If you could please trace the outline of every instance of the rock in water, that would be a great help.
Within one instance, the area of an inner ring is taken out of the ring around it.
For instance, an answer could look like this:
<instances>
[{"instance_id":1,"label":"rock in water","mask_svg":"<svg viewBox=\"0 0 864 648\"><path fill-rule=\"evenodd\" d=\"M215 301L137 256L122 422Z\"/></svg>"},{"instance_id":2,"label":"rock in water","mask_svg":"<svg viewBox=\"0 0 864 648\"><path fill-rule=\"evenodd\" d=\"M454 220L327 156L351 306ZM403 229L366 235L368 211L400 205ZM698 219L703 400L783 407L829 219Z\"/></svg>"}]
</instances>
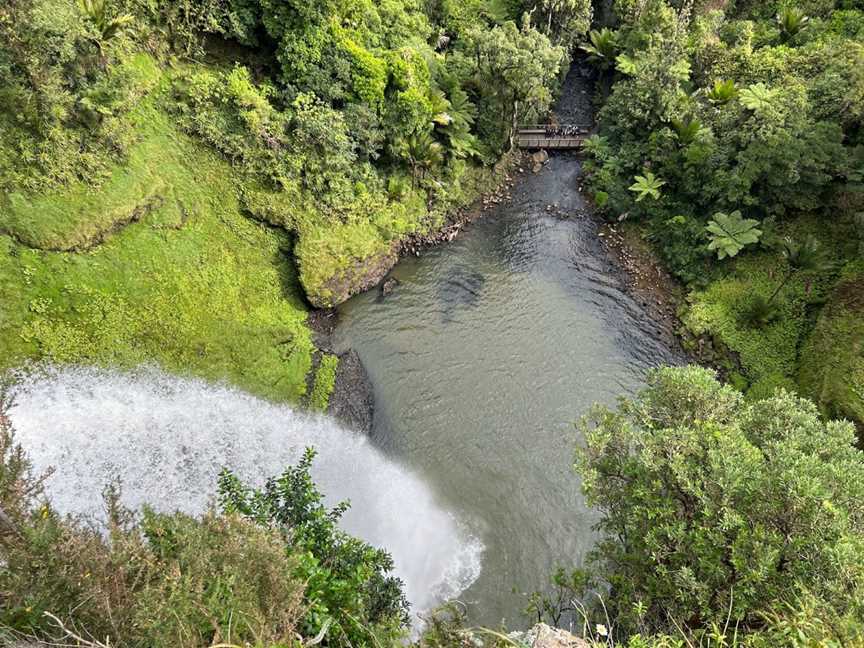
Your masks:
<instances>
[{"instance_id":1,"label":"rock in water","mask_svg":"<svg viewBox=\"0 0 864 648\"><path fill-rule=\"evenodd\" d=\"M549 157L547 150L541 150L534 152L531 157L533 162L536 164L544 164L548 161Z\"/></svg>"},{"instance_id":2,"label":"rock in water","mask_svg":"<svg viewBox=\"0 0 864 648\"><path fill-rule=\"evenodd\" d=\"M541 150L535 152L531 155L531 159L533 164L532 172L537 173L548 160L549 156L546 150Z\"/></svg>"},{"instance_id":3,"label":"rock in water","mask_svg":"<svg viewBox=\"0 0 864 648\"><path fill-rule=\"evenodd\" d=\"M398 286L399 282L395 277L389 277L381 284L381 293L384 297L388 295Z\"/></svg>"},{"instance_id":4,"label":"rock in water","mask_svg":"<svg viewBox=\"0 0 864 648\"><path fill-rule=\"evenodd\" d=\"M373 426L374 404L374 396L372 383L356 351L351 349L340 355L334 388L329 401L327 412L345 426L353 430L367 434L371 434Z\"/></svg>"}]
</instances>

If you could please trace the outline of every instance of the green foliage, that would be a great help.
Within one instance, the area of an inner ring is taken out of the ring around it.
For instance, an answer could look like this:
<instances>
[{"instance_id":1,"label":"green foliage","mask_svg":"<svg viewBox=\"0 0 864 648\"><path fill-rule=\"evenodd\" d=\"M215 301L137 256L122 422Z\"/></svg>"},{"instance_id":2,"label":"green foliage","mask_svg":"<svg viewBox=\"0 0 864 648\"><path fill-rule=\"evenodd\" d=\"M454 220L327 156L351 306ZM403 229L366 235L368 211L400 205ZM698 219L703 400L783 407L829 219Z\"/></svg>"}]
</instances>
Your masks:
<instances>
[{"instance_id":1,"label":"green foliage","mask_svg":"<svg viewBox=\"0 0 864 648\"><path fill-rule=\"evenodd\" d=\"M338 367L339 360L337 356L330 354L323 354L320 361L315 377L313 388L310 394L308 404L311 409L322 412L327 410L330 396L334 388L336 379L336 371Z\"/></svg>"},{"instance_id":2,"label":"green foliage","mask_svg":"<svg viewBox=\"0 0 864 648\"><path fill-rule=\"evenodd\" d=\"M0 403L0 503L14 530L4 529L0 537L0 555L4 563L0 583L4 604L0 610L0 624L38 639L54 641L66 635L46 613L54 614L66 627L109 643L139 648L156 646L201 647L223 642L278 644L293 644L302 614L304 583L295 575L301 559L288 550L280 532L250 524L235 516L220 516L209 513L198 518L147 511L138 519L118 504L116 489L106 490L107 533L101 533L90 521L71 519L58 515L43 498L40 476L34 474L6 419L8 400Z\"/></svg>"},{"instance_id":3,"label":"green foliage","mask_svg":"<svg viewBox=\"0 0 864 648\"><path fill-rule=\"evenodd\" d=\"M397 141L394 147L398 154L409 162L413 176L423 178L428 171L441 165L444 160L443 147L433 137L430 132L415 132L405 139Z\"/></svg>"},{"instance_id":4,"label":"green foliage","mask_svg":"<svg viewBox=\"0 0 864 648\"><path fill-rule=\"evenodd\" d=\"M634 177L635 182L628 189L636 194L635 202L639 202L647 197L657 200L661 199L661 193L660 188L667 183L663 179L657 178L651 171L645 171L644 175L638 175Z\"/></svg>"},{"instance_id":5,"label":"green foliage","mask_svg":"<svg viewBox=\"0 0 864 648\"><path fill-rule=\"evenodd\" d=\"M746 377L754 382L768 375L794 376L797 351L807 327L806 310L808 302L819 298L819 292L813 291L808 295L806 281L792 278L782 298L774 300L780 314L761 328L749 326L746 311L754 294L771 295L778 285L777 278L784 269L783 263L769 252L733 258L722 276L714 278L704 289L694 290L688 295L688 307L683 314L683 322L692 334L713 339L717 345L734 353Z\"/></svg>"},{"instance_id":6,"label":"green foliage","mask_svg":"<svg viewBox=\"0 0 864 648\"><path fill-rule=\"evenodd\" d=\"M791 218L800 211L826 211L854 204L857 134L859 96L864 85L860 76L862 37L851 14L827 5L783 3L779 15L788 17L788 44L777 44L781 33L773 19L777 9L764 3L727 3L718 9L699 4L657 2L620 2L616 9L621 20L616 29L618 71L599 116L600 134L608 145L589 167L592 186L608 194L612 211L664 222L678 214L711 214L739 209L760 219L765 216ZM663 201L636 201L641 194L627 191L633 177L647 167L664 180ZM792 34L805 12L825 17L825 24L817 20Z\"/></svg>"},{"instance_id":7,"label":"green foliage","mask_svg":"<svg viewBox=\"0 0 864 648\"><path fill-rule=\"evenodd\" d=\"M101 13L93 2L94 18L87 18L74 3L63 0L35 0L27 2L4 3L0 11L0 187L4 193L22 189L37 190L54 187L82 178L97 184L103 177L106 166L122 158L132 139L126 114L152 86L149 75L141 76L140 57L117 60L127 41L123 28L128 24L128 16L110 16L104 6Z\"/></svg>"},{"instance_id":8,"label":"green foliage","mask_svg":"<svg viewBox=\"0 0 864 648\"><path fill-rule=\"evenodd\" d=\"M770 89L766 87L764 83L757 83L743 89L740 93L740 101L746 108L755 112L767 111L771 108L773 95Z\"/></svg>"},{"instance_id":9,"label":"green foliage","mask_svg":"<svg viewBox=\"0 0 864 648\"><path fill-rule=\"evenodd\" d=\"M509 137L518 121L536 119L547 109L565 51L548 40L569 41L586 31L591 5L583 0L537 4L547 34L526 24L520 29L507 20L520 12L515 3L479 3L461 8L446 3L435 9L415 0L307 3L248 0L208 0L192 3L169 0L32 0L0 9L0 229L20 242L45 249L76 250L98 245L105 235L131 221L167 215L166 227L177 227L197 213L203 188L187 181L152 128L152 111L169 111L183 129L210 144L231 160L233 181L247 212L296 234L301 281L314 305L342 300L368 280L363 274L401 235L433 227L445 209L473 197L465 191L483 171L477 161L494 162L509 145ZM398 185L408 172L415 176L411 193L391 200L386 187ZM135 52L140 47L164 62L179 54L168 72L162 73L153 58ZM450 21L459 23L459 33L434 41ZM158 156L167 157L164 174L146 162ZM489 18L503 23L489 31Z\"/></svg>"},{"instance_id":10,"label":"green foliage","mask_svg":"<svg viewBox=\"0 0 864 648\"><path fill-rule=\"evenodd\" d=\"M728 622L741 633L764 627L763 616L787 602L792 606L804 592L839 616L859 615L864 578L858 557L864 546L864 519L860 505L864 480L860 450L856 450L854 428L847 423L821 421L814 404L782 392L768 399L747 404L736 390L719 384L711 371L695 367L660 369L649 376L648 388L633 400L622 400L617 413L598 406L583 424L586 446L578 452L577 463L589 503L602 511L600 527L604 534L593 560L600 576L610 583L614 595L607 605L620 630L667 631L721 628Z\"/></svg>"},{"instance_id":11,"label":"green foliage","mask_svg":"<svg viewBox=\"0 0 864 648\"><path fill-rule=\"evenodd\" d=\"M736 256L744 247L758 242L762 234L762 230L758 229L759 221L743 218L740 211L736 210L728 214L721 212L715 213L706 227L710 241L708 246L709 250L716 250L718 259Z\"/></svg>"},{"instance_id":12,"label":"green foliage","mask_svg":"<svg viewBox=\"0 0 864 648\"><path fill-rule=\"evenodd\" d=\"M828 303L820 314L815 326L801 349L801 364L798 377L803 393L817 401L827 416L847 418L857 423L860 430L864 430L864 289L860 270L844 278L832 293Z\"/></svg>"},{"instance_id":13,"label":"green foliage","mask_svg":"<svg viewBox=\"0 0 864 648\"><path fill-rule=\"evenodd\" d=\"M106 43L129 27L135 19L129 14L110 15L106 0L77 0L78 9L92 22L98 34L98 41L100 48Z\"/></svg>"},{"instance_id":14,"label":"green foliage","mask_svg":"<svg viewBox=\"0 0 864 648\"><path fill-rule=\"evenodd\" d=\"M657 219L652 221L646 236L660 254L666 265L673 274L688 284L705 282L707 270L707 260L710 254L704 239L704 225L696 218L678 214L668 219Z\"/></svg>"},{"instance_id":15,"label":"green foliage","mask_svg":"<svg viewBox=\"0 0 864 648\"><path fill-rule=\"evenodd\" d=\"M811 234L805 237L802 242L797 242L790 237L785 237L781 250L781 254L794 272L820 272L829 271L837 265L828 255L817 238Z\"/></svg>"},{"instance_id":16,"label":"green foliage","mask_svg":"<svg viewBox=\"0 0 864 648\"><path fill-rule=\"evenodd\" d=\"M583 51L587 53L589 60L596 64L603 70L609 70L614 64L616 57L618 45L617 36L615 32L606 27L599 30L591 30L589 33L589 43L579 46Z\"/></svg>"},{"instance_id":17,"label":"green foliage","mask_svg":"<svg viewBox=\"0 0 864 648\"><path fill-rule=\"evenodd\" d=\"M550 88L556 79L565 55L563 48L552 45L547 37L526 23L520 29L513 21L490 29L475 28L465 34L454 56L452 65L457 74L466 79L466 86L477 99L476 104L482 119L478 121L480 133L494 144L498 152L505 148L519 123L537 121L549 107L552 97Z\"/></svg>"},{"instance_id":18,"label":"green foliage","mask_svg":"<svg viewBox=\"0 0 864 648\"><path fill-rule=\"evenodd\" d=\"M855 214L854 219L856 229L859 240L859 256L864 257L864 212Z\"/></svg>"},{"instance_id":19,"label":"green foliage","mask_svg":"<svg viewBox=\"0 0 864 648\"><path fill-rule=\"evenodd\" d=\"M307 585L305 593L307 604L302 629L308 637L324 631L329 638L328 645L366 645L380 641L391 642L400 636L402 626L408 623L408 604L402 592L400 580L388 574L394 566L387 551L376 549L338 529L337 523L350 504L343 502L328 510L310 475L315 452L310 447L296 466L289 467L280 477L269 479L261 490L247 488L229 471L222 471L219 480L220 502L227 513L238 513L262 527L280 529L289 536L291 545L300 557L298 575Z\"/></svg>"},{"instance_id":20,"label":"green foliage","mask_svg":"<svg viewBox=\"0 0 864 648\"><path fill-rule=\"evenodd\" d=\"M777 15L776 20L780 30L781 40L784 43L788 43L794 39L809 26L809 17L806 16L803 10L792 5L788 5L783 7Z\"/></svg>"},{"instance_id":21,"label":"green foliage","mask_svg":"<svg viewBox=\"0 0 864 648\"><path fill-rule=\"evenodd\" d=\"M63 224L61 242L90 231L103 242L85 254L40 252L0 236L0 364L6 368L36 357L58 362L129 366L155 361L166 369L219 380L229 379L247 390L269 398L298 402L305 393L313 346L296 273L285 253L292 243L286 235L244 218L237 200L230 165L171 127L167 114L148 111L148 136L132 153L135 175L121 167L102 193L60 194L21 206L45 232L77 214L81 219L70 228ZM122 226L133 215L137 221L115 231L114 213ZM135 212L142 203L150 209ZM116 211L100 211L113 204Z\"/></svg>"},{"instance_id":22,"label":"green foliage","mask_svg":"<svg viewBox=\"0 0 864 648\"><path fill-rule=\"evenodd\" d=\"M755 293L748 299L741 312L742 322L745 326L757 328L763 328L779 317L779 309L775 303L770 299L759 293Z\"/></svg>"},{"instance_id":23,"label":"green foliage","mask_svg":"<svg viewBox=\"0 0 864 648\"><path fill-rule=\"evenodd\" d=\"M6 196L5 208L0 215L0 229L27 246L44 250L61 250L88 249L99 243L114 231L131 222L149 218L166 228L179 227L187 220L199 214L205 206L207 198L193 170L185 161L196 152L190 142L176 139L176 134L168 125L167 117L148 103L136 109L131 117L140 125L137 129L140 139L129 149L127 162L106 168L107 176L98 192L94 192L91 183L76 180L63 188L35 195L28 192L12 192Z\"/></svg>"},{"instance_id":24,"label":"green foliage","mask_svg":"<svg viewBox=\"0 0 864 648\"><path fill-rule=\"evenodd\" d=\"M836 262L827 256L821 246L818 239L814 235L809 235L800 243L787 236L781 244L781 255L788 265L787 273L771 294L770 301L774 300L792 276L798 273L804 274L817 273L830 273L836 266Z\"/></svg>"},{"instance_id":25,"label":"green foliage","mask_svg":"<svg viewBox=\"0 0 864 648\"><path fill-rule=\"evenodd\" d=\"M717 80L707 94L708 99L713 103L719 105L725 105L734 99L738 94L738 90L733 80Z\"/></svg>"},{"instance_id":26,"label":"green foliage","mask_svg":"<svg viewBox=\"0 0 864 648\"><path fill-rule=\"evenodd\" d=\"M703 124L697 119L691 117L686 120L673 119L671 123L681 144L686 146L692 144L703 129Z\"/></svg>"},{"instance_id":27,"label":"green foliage","mask_svg":"<svg viewBox=\"0 0 864 648\"><path fill-rule=\"evenodd\" d=\"M591 24L593 15L593 8L590 0L534 0L524 3L525 10L530 14L535 25L557 45L561 45L569 51L574 50L578 41L584 36Z\"/></svg>"}]
</instances>

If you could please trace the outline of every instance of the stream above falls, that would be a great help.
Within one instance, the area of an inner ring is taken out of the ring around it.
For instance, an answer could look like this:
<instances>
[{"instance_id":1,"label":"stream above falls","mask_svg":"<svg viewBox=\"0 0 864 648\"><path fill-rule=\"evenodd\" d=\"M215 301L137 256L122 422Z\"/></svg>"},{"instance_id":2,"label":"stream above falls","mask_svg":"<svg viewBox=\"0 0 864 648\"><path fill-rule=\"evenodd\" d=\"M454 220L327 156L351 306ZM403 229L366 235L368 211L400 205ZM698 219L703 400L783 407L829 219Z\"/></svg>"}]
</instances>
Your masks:
<instances>
[{"instance_id":1,"label":"stream above falls","mask_svg":"<svg viewBox=\"0 0 864 648\"><path fill-rule=\"evenodd\" d=\"M490 624L519 621L526 600L519 593L543 587L555 566L577 566L594 543L596 515L584 505L572 466L578 433L574 424L596 401L613 405L617 396L639 389L649 368L683 361L640 302L627 294L624 278L600 240L598 227L580 190L581 161L571 155L556 155L536 174L528 172L517 179L509 202L496 206L447 245L401 261L390 275L399 283L386 297L376 290L354 297L339 308L339 322L334 335L335 350L356 349L371 378L375 393L374 443L388 456L417 472L484 544L481 575L460 597L474 622ZM571 79L564 100L571 120L585 116L586 87Z\"/></svg>"}]
</instances>

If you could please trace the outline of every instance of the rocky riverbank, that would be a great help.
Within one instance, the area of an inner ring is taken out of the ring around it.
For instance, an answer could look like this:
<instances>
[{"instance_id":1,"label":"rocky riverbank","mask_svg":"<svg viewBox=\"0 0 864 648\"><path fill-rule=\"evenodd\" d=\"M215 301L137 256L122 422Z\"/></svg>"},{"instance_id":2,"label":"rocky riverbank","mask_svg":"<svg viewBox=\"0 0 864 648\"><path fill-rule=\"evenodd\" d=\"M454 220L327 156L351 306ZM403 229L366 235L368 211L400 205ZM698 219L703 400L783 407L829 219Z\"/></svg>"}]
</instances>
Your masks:
<instances>
[{"instance_id":1,"label":"rocky riverbank","mask_svg":"<svg viewBox=\"0 0 864 648\"><path fill-rule=\"evenodd\" d=\"M393 246L386 256L371 266L362 283L361 292L372 289L378 290L384 298L398 285L398 281L387 276L389 272L404 256L418 256L425 250L452 241L471 223L484 216L489 210L510 200L517 175L524 172L530 163L529 157L516 150L501 159L495 166L493 176L497 181L494 187L465 208L454 210L441 226L427 233L410 235ZM372 429L374 414L374 391L370 378L357 353L351 349L338 355L339 360L334 387L330 395L327 412L350 429L369 434ZM323 353L333 353L331 337L338 320L338 312L335 307L314 309L309 315L308 324L312 330L316 348Z\"/></svg>"},{"instance_id":2,"label":"rocky riverbank","mask_svg":"<svg viewBox=\"0 0 864 648\"><path fill-rule=\"evenodd\" d=\"M620 223L611 223L603 221L598 233L605 247L617 266L621 269L622 278L627 292L649 312L652 320L658 326L657 333L671 346L677 348L681 347L680 335L683 325L679 317L679 311L684 299L684 288L670 275L648 243L642 239L637 228Z\"/></svg>"}]
</instances>

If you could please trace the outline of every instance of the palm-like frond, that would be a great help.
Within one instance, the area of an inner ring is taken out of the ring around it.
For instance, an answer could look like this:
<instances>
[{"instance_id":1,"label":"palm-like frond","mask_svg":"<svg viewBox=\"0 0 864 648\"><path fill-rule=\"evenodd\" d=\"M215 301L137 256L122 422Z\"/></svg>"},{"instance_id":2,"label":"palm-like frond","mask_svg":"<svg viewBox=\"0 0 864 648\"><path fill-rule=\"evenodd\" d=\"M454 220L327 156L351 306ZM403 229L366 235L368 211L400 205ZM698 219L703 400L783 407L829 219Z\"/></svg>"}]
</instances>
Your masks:
<instances>
[{"instance_id":1,"label":"palm-like frond","mask_svg":"<svg viewBox=\"0 0 864 648\"><path fill-rule=\"evenodd\" d=\"M781 34L781 40L785 43L790 41L809 26L809 17L805 15L801 9L791 6L787 6L780 10L776 18Z\"/></svg>"},{"instance_id":2,"label":"palm-like frond","mask_svg":"<svg viewBox=\"0 0 864 648\"><path fill-rule=\"evenodd\" d=\"M790 237L784 240L781 250L782 255L794 271L802 273L814 273L830 271L835 267L835 263L825 252L818 240L810 234L800 243L793 241Z\"/></svg>"},{"instance_id":3,"label":"palm-like frond","mask_svg":"<svg viewBox=\"0 0 864 648\"><path fill-rule=\"evenodd\" d=\"M77 0L79 9L92 23L99 33L101 42L107 42L125 30L134 21L134 17L129 14L122 14L115 16L111 16L105 0Z\"/></svg>"},{"instance_id":4,"label":"palm-like frond","mask_svg":"<svg viewBox=\"0 0 864 648\"><path fill-rule=\"evenodd\" d=\"M685 145L691 144L696 138L703 127L702 123L697 118L688 118L684 120L673 119L671 123L677 135L679 141Z\"/></svg>"},{"instance_id":5,"label":"palm-like frond","mask_svg":"<svg viewBox=\"0 0 864 648\"><path fill-rule=\"evenodd\" d=\"M709 101L718 105L726 104L737 96L738 90L733 80L717 80L707 94Z\"/></svg>"},{"instance_id":6,"label":"palm-like frond","mask_svg":"<svg viewBox=\"0 0 864 648\"><path fill-rule=\"evenodd\" d=\"M618 47L618 40L616 32L604 27L600 30L591 30L589 33L589 42L580 46L581 49L588 54L588 59L597 64L603 69L607 69L611 67L615 60Z\"/></svg>"}]
</instances>

